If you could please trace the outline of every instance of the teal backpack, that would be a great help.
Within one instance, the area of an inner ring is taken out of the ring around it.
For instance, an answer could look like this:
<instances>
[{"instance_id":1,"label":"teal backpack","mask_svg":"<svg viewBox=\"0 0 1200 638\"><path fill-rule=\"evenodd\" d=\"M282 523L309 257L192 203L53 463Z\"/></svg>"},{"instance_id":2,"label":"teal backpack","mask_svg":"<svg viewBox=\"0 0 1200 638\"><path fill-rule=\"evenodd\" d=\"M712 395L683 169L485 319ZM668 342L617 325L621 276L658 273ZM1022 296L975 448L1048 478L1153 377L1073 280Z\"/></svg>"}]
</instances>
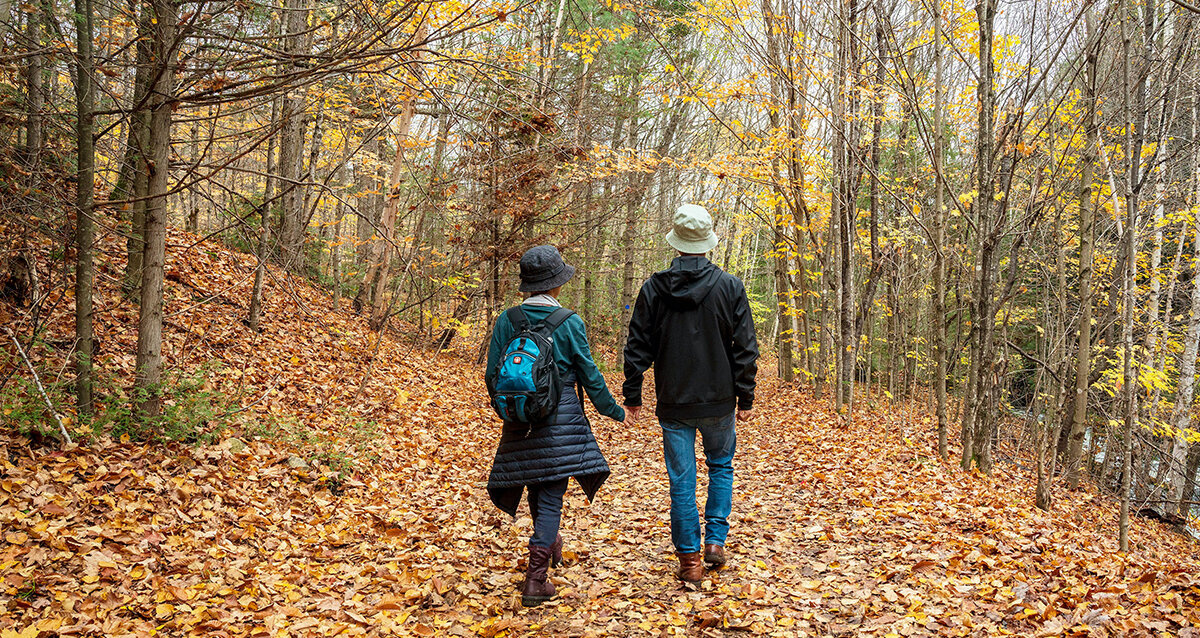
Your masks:
<instances>
[{"instance_id":1,"label":"teal backpack","mask_svg":"<svg viewBox=\"0 0 1200 638\"><path fill-rule=\"evenodd\" d=\"M488 390L492 406L503 421L527 424L537 424L545 421L556 412L562 389L562 384L554 355L553 332L575 312L560 307L538 324L532 325L520 305L507 310L507 315L516 332L505 348L489 378Z\"/></svg>"}]
</instances>

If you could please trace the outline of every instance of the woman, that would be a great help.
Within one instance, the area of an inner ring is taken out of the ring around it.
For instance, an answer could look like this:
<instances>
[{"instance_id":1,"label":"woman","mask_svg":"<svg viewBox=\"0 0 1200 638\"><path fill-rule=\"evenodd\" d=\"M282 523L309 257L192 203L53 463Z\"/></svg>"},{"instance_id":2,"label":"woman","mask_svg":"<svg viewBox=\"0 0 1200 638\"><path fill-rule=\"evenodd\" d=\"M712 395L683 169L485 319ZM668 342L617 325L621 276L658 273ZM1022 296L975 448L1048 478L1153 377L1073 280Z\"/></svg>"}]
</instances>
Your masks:
<instances>
[{"instance_id":1,"label":"woman","mask_svg":"<svg viewBox=\"0 0 1200 638\"><path fill-rule=\"evenodd\" d=\"M610 473L584 412L576 384L581 385L600 413L622 423L626 412L613 398L591 356L584 323L578 315L572 314L552 332L554 357L562 383L557 412L544 423L530 425L506 421L487 485L492 503L515 518L523 489L528 488L528 502L534 525L525 580L522 589L522 604L533 607L552 598L556 590L547 577L548 566L561 564L563 539L559 533L563 496L573 476L591 501ZM574 275L575 268L565 263L555 246L543 245L529 249L520 260L521 281L519 291L532 294L519 306L530 325L536 325L562 306L557 299L563 285ZM517 331L507 313L502 313L494 326L488 352L486 380L491 388L499 358Z\"/></svg>"}]
</instances>

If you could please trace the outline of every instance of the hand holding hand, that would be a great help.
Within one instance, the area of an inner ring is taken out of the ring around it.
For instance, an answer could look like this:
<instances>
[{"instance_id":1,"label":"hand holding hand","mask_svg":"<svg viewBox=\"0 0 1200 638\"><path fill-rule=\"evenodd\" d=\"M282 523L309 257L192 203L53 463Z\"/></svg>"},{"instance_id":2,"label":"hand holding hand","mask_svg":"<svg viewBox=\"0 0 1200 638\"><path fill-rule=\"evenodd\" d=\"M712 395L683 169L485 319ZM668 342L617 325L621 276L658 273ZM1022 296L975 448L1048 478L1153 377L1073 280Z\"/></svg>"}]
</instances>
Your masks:
<instances>
[{"instance_id":1,"label":"hand holding hand","mask_svg":"<svg viewBox=\"0 0 1200 638\"><path fill-rule=\"evenodd\" d=\"M739 409L736 414L736 420L739 422L746 422L751 418L753 410L751 409L741 410Z\"/></svg>"},{"instance_id":2,"label":"hand holding hand","mask_svg":"<svg viewBox=\"0 0 1200 638\"><path fill-rule=\"evenodd\" d=\"M625 412L624 426L631 427L636 425L641 411L642 406L624 406Z\"/></svg>"}]
</instances>

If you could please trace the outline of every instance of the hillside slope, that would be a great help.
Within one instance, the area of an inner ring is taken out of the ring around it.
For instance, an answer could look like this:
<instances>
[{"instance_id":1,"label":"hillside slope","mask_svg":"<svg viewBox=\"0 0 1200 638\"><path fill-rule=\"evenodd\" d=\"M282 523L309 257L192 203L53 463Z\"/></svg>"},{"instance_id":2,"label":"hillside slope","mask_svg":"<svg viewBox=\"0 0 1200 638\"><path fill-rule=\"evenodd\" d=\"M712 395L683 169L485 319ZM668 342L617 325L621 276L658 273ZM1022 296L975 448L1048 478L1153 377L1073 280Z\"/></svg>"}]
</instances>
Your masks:
<instances>
[{"instance_id":1,"label":"hillside slope","mask_svg":"<svg viewBox=\"0 0 1200 638\"><path fill-rule=\"evenodd\" d=\"M483 487L498 434L477 370L458 355L419 350L399 333L378 339L356 315L333 312L327 294L274 272L267 284L264 330L253 335L243 323L254 259L174 234L168 277L167 363L180 370L204 369L207 385L230 399L212 444L152 444L102 437L87 446L61 450L38 446L5 427L0 443L0 629L4 635L460 635L717 635L732 629L772 635L1191 635L1200 620L1196 546L1156 524L1134 521L1132 556L1115 552L1115 507L1090 493L1059 493L1054 513L1033 509L1030 478L1005 465L992 478L968 474L930 458L930 416L910 407L863 410L850 427L840 427L825 406L772 378L763 379L754 420L740 427L729 567L710 574L699 588L682 588L674 578L658 426L648 421L629 429L591 414L594 427L614 476L590 506L573 486L564 509L567 565L552 572L561 594L556 603L525 611L517 596L530 520L510 521L490 505ZM120 251L110 246L98 299L99 366L122 379L131 377L136 311L116 291ZM51 342L70 341L70 299L52 299Z\"/></svg>"}]
</instances>

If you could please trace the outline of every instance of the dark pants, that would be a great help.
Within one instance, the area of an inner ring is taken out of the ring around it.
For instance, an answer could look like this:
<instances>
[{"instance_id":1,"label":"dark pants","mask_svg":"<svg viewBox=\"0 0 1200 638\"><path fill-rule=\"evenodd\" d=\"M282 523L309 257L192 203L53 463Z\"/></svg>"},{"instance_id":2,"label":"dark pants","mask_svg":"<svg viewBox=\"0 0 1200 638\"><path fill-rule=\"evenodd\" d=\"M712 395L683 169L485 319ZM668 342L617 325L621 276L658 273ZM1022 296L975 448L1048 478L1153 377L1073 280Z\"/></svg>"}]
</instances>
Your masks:
<instances>
[{"instance_id":1,"label":"dark pants","mask_svg":"<svg viewBox=\"0 0 1200 638\"><path fill-rule=\"evenodd\" d=\"M528 485L528 501L534 527L534 531L529 544L549 548L557 538L560 524L563 499L569 479L560 480Z\"/></svg>"}]
</instances>

